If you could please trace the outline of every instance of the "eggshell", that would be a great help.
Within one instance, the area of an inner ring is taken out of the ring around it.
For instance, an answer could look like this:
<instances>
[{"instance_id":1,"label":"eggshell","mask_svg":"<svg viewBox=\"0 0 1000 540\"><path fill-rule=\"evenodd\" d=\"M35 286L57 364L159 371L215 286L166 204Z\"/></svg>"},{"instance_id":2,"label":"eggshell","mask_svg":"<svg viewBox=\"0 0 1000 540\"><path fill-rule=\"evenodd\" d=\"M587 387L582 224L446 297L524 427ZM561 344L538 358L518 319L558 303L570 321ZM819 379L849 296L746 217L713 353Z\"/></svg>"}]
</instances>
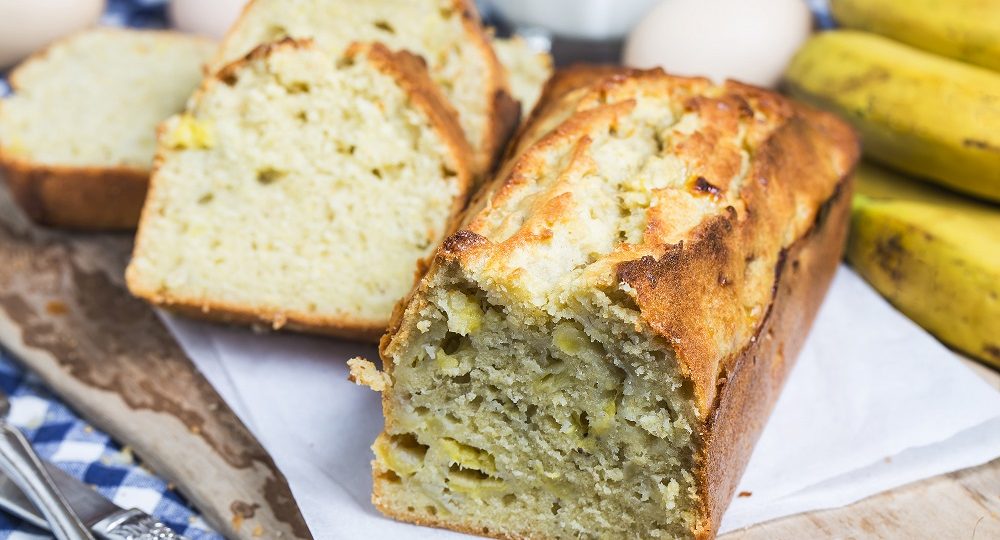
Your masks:
<instances>
[{"instance_id":1,"label":"eggshell","mask_svg":"<svg viewBox=\"0 0 1000 540\"><path fill-rule=\"evenodd\" d=\"M99 18L104 9L104 0L0 0L0 68L8 67L59 38L94 24Z\"/></svg>"},{"instance_id":2,"label":"eggshell","mask_svg":"<svg viewBox=\"0 0 1000 540\"><path fill-rule=\"evenodd\" d=\"M169 5L168 15L173 25L181 31L200 35L218 40L222 38L238 17L246 4L246 0L172 0Z\"/></svg>"},{"instance_id":3,"label":"eggshell","mask_svg":"<svg viewBox=\"0 0 1000 540\"><path fill-rule=\"evenodd\" d=\"M651 11L630 34L626 42L623 61L626 65L643 68L660 66L672 74L706 76L718 82L730 78L766 87L775 86L795 52L810 34L812 25L811 12L804 0L665 0Z\"/></svg>"}]
</instances>

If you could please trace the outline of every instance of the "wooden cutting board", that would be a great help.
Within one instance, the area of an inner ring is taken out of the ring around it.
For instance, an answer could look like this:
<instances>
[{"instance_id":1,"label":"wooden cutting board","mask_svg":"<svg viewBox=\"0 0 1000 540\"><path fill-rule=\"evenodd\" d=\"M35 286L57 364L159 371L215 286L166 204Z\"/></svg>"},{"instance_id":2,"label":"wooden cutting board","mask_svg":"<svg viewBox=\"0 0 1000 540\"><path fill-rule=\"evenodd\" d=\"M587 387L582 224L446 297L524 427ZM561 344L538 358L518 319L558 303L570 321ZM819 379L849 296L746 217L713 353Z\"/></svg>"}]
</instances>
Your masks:
<instances>
[{"instance_id":1,"label":"wooden cutting board","mask_svg":"<svg viewBox=\"0 0 1000 540\"><path fill-rule=\"evenodd\" d=\"M12 205L4 188L0 188L0 341L43 379L53 390L97 426L131 447L158 473L173 481L213 526L231 538L310 538L286 482L268 455L187 358L149 307L126 294L121 275L132 243L129 235L88 235L56 233L28 225ZM724 535L723 540L884 538L985 540L1000 538L1000 464L1000 459L986 465L912 484L839 509L797 515ZM970 362L992 384L1000 389L1000 374Z\"/></svg>"},{"instance_id":2,"label":"wooden cutting board","mask_svg":"<svg viewBox=\"0 0 1000 540\"><path fill-rule=\"evenodd\" d=\"M29 225L10 199L5 187L0 186L0 342L55 392L94 425L130 447L153 470L176 485L212 526L229 538L304 539L312 538L285 480L271 458L190 361L148 305L133 298L124 290L123 272L131 247L131 235L57 233Z\"/></svg>"}]
</instances>

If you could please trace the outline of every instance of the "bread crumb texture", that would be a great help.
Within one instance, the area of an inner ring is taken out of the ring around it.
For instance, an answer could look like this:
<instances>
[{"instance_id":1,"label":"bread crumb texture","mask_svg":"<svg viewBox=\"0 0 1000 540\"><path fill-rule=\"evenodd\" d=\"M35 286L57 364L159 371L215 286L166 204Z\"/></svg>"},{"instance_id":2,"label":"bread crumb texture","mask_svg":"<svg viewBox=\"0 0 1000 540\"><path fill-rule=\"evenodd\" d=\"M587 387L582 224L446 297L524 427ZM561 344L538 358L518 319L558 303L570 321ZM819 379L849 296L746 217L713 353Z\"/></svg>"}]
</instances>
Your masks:
<instances>
[{"instance_id":1,"label":"bread crumb texture","mask_svg":"<svg viewBox=\"0 0 1000 540\"><path fill-rule=\"evenodd\" d=\"M14 93L0 104L0 145L5 158L32 162L39 165L89 167L128 167L140 170L150 170L156 146L156 126L167 117L184 109L185 102L202 78L201 66L215 50L214 44L206 40L165 32L107 29L85 31L57 42L16 69L11 76Z\"/></svg>"},{"instance_id":2,"label":"bread crumb texture","mask_svg":"<svg viewBox=\"0 0 1000 540\"><path fill-rule=\"evenodd\" d=\"M431 77L458 112L460 125L484 167L503 142L493 131L506 120L495 110L496 92L507 91L507 85L487 38L480 28L474 5L468 0L383 0L358 2L354 0L254 0L228 34L216 59L216 68L241 57L258 45L286 37L315 39L319 46L337 56L353 42L379 42L394 50L408 50L421 57L427 63Z\"/></svg>"},{"instance_id":3,"label":"bread crumb texture","mask_svg":"<svg viewBox=\"0 0 1000 540\"><path fill-rule=\"evenodd\" d=\"M286 41L259 49L206 82L184 113L171 118L162 127L161 150L127 278L132 291L155 302L212 312L247 314L278 327L287 323L307 327L382 330L395 304L413 286L418 260L429 255L444 235L452 215L464 202L468 181L466 147L454 143L441 111L432 119L433 101L418 92L423 79L409 77L397 59L382 47L356 47L339 61L309 43Z\"/></svg>"},{"instance_id":4,"label":"bread crumb texture","mask_svg":"<svg viewBox=\"0 0 1000 540\"><path fill-rule=\"evenodd\" d=\"M713 528L701 469L708 420L720 375L749 342L768 311L781 250L804 234L854 162L853 137L843 125L825 116L814 119L823 129L808 130L793 105L774 94L733 83L717 87L704 80L676 78L654 71L624 73L544 101L493 182L474 202L462 229L445 242L429 271L381 344L390 384L384 389L385 432L374 442L374 503L384 512L400 519L498 537L563 538L685 538L708 535ZM792 170L771 141L782 136L781 149L803 159L809 168ZM828 152L828 138L839 137L845 144Z\"/></svg>"}]
</instances>

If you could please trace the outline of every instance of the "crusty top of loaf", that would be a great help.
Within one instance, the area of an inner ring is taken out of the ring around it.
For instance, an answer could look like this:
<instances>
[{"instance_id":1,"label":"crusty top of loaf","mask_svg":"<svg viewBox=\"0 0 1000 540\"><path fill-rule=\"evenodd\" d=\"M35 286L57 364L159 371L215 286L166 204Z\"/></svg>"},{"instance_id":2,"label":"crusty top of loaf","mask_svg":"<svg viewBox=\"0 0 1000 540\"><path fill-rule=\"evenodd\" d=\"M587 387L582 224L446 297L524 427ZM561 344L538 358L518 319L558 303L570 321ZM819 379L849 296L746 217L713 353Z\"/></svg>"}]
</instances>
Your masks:
<instances>
[{"instance_id":1,"label":"crusty top of loaf","mask_svg":"<svg viewBox=\"0 0 1000 540\"><path fill-rule=\"evenodd\" d=\"M699 414L708 415L729 365L751 343L770 306L776 281L775 270L785 249L805 234L852 170L859 154L856 139L849 127L835 117L792 102L772 92L734 82L716 85L705 79L673 77L659 70L635 71L601 69L597 81L578 87L553 81L492 184L474 200L460 231L447 240L438 255L437 265L457 265L461 273L514 308L559 314L580 291L599 290L618 304L638 312L641 329L658 336L675 355L682 373L692 380ZM573 83L585 80L586 71L573 74Z\"/></svg>"}]
</instances>

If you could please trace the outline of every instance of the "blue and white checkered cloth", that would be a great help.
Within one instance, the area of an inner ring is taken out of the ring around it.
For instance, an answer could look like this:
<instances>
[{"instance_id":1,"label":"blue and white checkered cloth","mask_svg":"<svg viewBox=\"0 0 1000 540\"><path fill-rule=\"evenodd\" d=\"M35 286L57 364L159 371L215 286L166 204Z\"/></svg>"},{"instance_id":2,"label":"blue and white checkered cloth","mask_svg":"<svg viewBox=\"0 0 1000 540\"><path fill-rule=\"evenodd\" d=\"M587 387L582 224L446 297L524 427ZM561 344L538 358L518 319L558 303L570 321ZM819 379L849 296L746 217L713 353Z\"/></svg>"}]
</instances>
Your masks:
<instances>
[{"instance_id":1,"label":"blue and white checkered cloth","mask_svg":"<svg viewBox=\"0 0 1000 540\"><path fill-rule=\"evenodd\" d=\"M147 470L129 448L121 446L77 416L46 389L34 375L17 365L7 351L0 349L0 387L10 398L11 408L7 420L22 430L41 457L94 488L101 494L123 508L138 508L154 516L191 540L222 540L221 536L211 529L170 485ZM16 518L0 512L0 540L31 540L52 538L49 534Z\"/></svg>"}]
</instances>

